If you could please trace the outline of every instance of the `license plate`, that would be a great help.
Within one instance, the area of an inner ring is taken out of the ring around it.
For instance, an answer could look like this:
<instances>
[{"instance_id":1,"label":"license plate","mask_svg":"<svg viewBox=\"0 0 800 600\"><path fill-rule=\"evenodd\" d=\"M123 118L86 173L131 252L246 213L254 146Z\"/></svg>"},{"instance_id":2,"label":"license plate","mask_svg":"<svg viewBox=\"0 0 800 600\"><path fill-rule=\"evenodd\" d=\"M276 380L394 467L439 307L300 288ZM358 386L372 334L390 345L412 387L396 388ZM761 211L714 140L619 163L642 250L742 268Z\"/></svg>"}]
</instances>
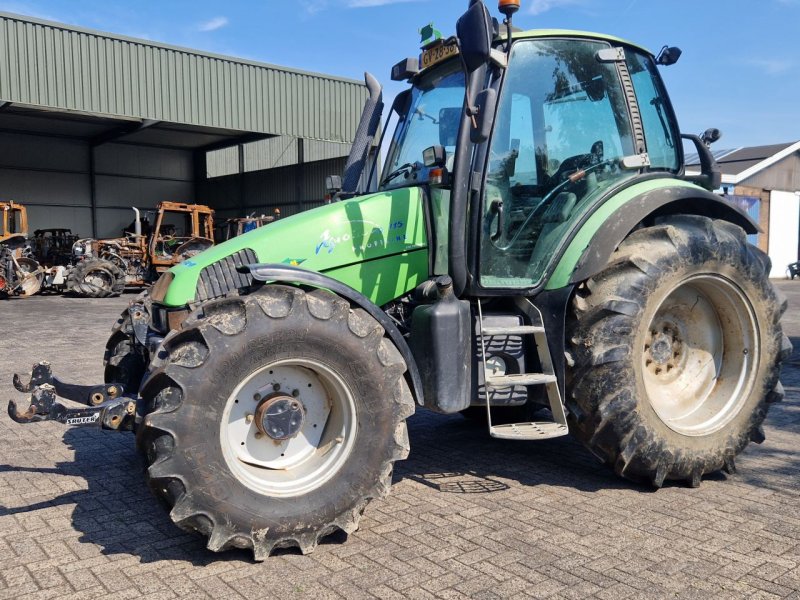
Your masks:
<instances>
[{"instance_id":1,"label":"license plate","mask_svg":"<svg viewBox=\"0 0 800 600\"><path fill-rule=\"evenodd\" d=\"M422 61L421 68L425 69L438 63L450 57L458 54L458 47L454 44L450 44L448 45L440 45L430 49L426 50L422 53Z\"/></svg>"}]
</instances>

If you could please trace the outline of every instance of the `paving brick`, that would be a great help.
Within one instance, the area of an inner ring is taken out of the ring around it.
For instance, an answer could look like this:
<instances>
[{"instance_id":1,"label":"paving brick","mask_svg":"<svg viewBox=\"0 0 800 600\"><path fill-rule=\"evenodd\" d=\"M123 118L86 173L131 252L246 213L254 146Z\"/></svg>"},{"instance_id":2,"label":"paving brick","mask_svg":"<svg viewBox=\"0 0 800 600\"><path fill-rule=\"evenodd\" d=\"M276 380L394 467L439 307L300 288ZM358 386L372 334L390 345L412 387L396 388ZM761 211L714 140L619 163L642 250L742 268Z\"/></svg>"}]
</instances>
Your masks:
<instances>
[{"instance_id":1,"label":"paving brick","mask_svg":"<svg viewBox=\"0 0 800 600\"><path fill-rule=\"evenodd\" d=\"M709 476L697 490L670 483L657 493L619 479L570 438L523 444L490 439L482 428L459 417L420 412L408 420L413 454L396 468L391 496L368 507L358 532L319 546L311 557L288 553L254 564L246 553L209 554L200 538L178 530L146 487L132 435L65 429L51 422L25 428L0 418L0 598L67 598L256 598L471 598L489 600L497 598L800 598L800 327L800 283L779 282L791 301L784 325L799 347L783 370L787 399L772 408L765 424L767 442L749 447L738 459L739 474ZM41 297L1 304L6 328L0 338L0 398L17 397L10 385L11 374L42 358L51 358L55 370L88 384L102 379L101 355L110 324L131 296L118 299L94 300ZM69 336L52 335L52 321L70 322ZM50 347L13 341L46 337Z\"/></svg>"}]
</instances>

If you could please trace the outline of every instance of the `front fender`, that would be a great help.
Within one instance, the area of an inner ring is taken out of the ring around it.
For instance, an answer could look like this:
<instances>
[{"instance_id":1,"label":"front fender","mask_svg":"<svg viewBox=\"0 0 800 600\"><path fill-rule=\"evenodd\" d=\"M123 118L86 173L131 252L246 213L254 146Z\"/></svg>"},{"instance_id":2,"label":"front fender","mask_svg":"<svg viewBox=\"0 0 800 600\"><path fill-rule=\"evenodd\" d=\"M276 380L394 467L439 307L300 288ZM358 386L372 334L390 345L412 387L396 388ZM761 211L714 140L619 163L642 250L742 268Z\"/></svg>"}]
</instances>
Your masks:
<instances>
[{"instance_id":1,"label":"front fender","mask_svg":"<svg viewBox=\"0 0 800 600\"><path fill-rule=\"evenodd\" d=\"M255 281L268 282L276 282L300 284L320 289L325 289L335 293L363 309L379 322L402 356L407 366L406 377L416 402L421 406L424 399L421 379L416 362L405 339L393 322L384 311L355 289L337 280L320 273L296 267L279 264L257 264L242 266L238 271L250 273Z\"/></svg>"}]
</instances>

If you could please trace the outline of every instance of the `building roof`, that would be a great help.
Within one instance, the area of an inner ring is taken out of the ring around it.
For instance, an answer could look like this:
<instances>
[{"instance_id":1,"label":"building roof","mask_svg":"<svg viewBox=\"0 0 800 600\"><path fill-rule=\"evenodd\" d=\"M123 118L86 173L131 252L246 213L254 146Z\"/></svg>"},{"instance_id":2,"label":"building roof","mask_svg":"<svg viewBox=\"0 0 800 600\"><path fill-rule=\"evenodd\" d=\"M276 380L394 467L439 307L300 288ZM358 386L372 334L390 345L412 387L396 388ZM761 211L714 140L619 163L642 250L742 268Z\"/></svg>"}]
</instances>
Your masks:
<instances>
[{"instance_id":1,"label":"building roof","mask_svg":"<svg viewBox=\"0 0 800 600\"><path fill-rule=\"evenodd\" d=\"M11 104L32 109L67 112L94 117L171 123L269 135L284 135L339 142L351 142L368 92L362 82L204 52L7 13L0 11L0 105Z\"/></svg>"},{"instance_id":2,"label":"building roof","mask_svg":"<svg viewBox=\"0 0 800 600\"><path fill-rule=\"evenodd\" d=\"M796 152L800 152L800 141L768 145L747 147L729 150L712 151L720 167L723 177L723 183L738 184ZM700 163L696 153L686 155L686 163L688 171L697 171Z\"/></svg>"}]
</instances>

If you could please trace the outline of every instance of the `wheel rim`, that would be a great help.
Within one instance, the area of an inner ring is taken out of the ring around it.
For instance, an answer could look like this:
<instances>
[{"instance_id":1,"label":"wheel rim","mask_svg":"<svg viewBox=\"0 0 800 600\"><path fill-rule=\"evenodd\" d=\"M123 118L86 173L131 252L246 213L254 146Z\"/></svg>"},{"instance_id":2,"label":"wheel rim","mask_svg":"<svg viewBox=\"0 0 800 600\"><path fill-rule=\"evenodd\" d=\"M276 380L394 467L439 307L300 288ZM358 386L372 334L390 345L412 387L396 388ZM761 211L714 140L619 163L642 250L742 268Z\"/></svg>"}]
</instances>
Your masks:
<instances>
[{"instance_id":1,"label":"wheel rim","mask_svg":"<svg viewBox=\"0 0 800 600\"><path fill-rule=\"evenodd\" d=\"M657 307L643 336L642 377L648 400L660 419L676 433L691 436L709 435L721 429L739 414L753 388L760 352L758 328L753 308L743 292L731 281L719 275L703 274L685 279L668 292Z\"/></svg>"},{"instance_id":2,"label":"wheel rim","mask_svg":"<svg viewBox=\"0 0 800 600\"><path fill-rule=\"evenodd\" d=\"M40 290L43 276L39 273L35 273L38 269L38 264L34 261L24 258L19 258L18 264L23 276L20 286L20 295L24 297L35 295Z\"/></svg>"},{"instance_id":3,"label":"wheel rim","mask_svg":"<svg viewBox=\"0 0 800 600\"><path fill-rule=\"evenodd\" d=\"M321 486L337 473L345 463L354 445L357 429L355 400L348 386L333 370L318 361L307 359L294 359L276 362L259 369L247 377L228 398L221 422L220 437L223 454L230 470L239 481L257 492L272 496L295 496L307 493ZM302 417L294 420L287 431L276 432L270 415L290 406L296 416L302 412Z\"/></svg>"},{"instance_id":4,"label":"wheel rim","mask_svg":"<svg viewBox=\"0 0 800 600\"><path fill-rule=\"evenodd\" d=\"M102 269L92 269L84 277L83 281L84 283L97 289L110 289L113 284L113 278L110 273Z\"/></svg>"}]
</instances>

